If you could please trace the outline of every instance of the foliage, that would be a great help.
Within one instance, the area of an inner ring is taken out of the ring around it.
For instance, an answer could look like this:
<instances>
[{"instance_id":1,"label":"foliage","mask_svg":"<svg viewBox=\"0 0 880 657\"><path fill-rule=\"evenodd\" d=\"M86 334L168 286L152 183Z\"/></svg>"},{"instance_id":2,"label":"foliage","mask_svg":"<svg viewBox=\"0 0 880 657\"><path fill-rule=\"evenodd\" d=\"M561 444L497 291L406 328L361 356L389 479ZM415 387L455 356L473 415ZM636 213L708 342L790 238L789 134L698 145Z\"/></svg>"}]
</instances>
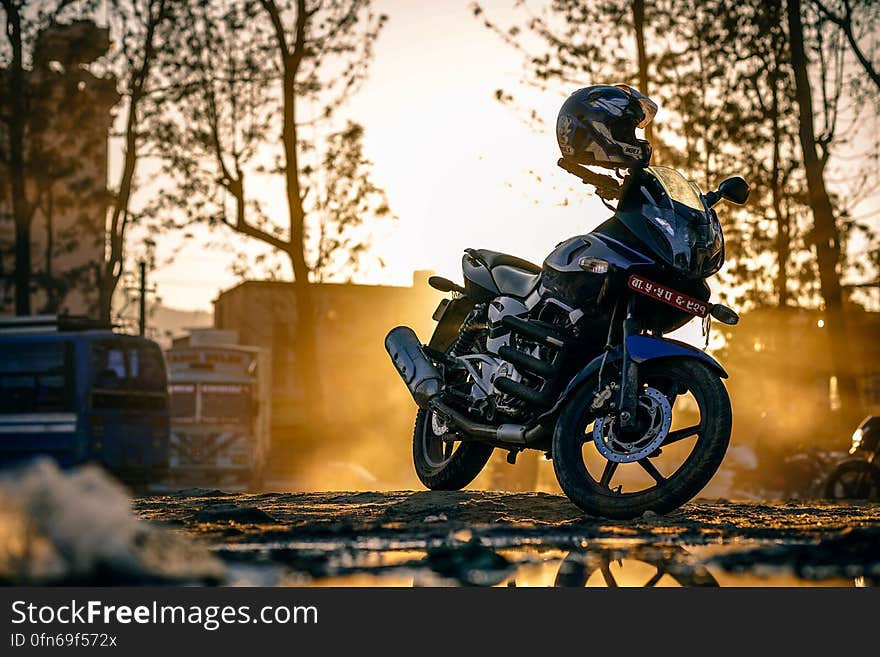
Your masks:
<instances>
[{"instance_id":1,"label":"foliage","mask_svg":"<svg viewBox=\"0 0 880 657\"><path fill-rule=\"evenodd\" d=\"M706 190L728 175L744 175L753 187L750 201L744 209L723 208L728 257L722 278L736 305L818 305L821 300L813 246L812 224L800 151L793 75L790 64L784 2L780 0L709 0L697 4L676 0L604 0L600 2L553 0L542 6L521 2L519 23L502 27L477 4L473 11L486 26L523 55L525 83L544 90L567 86L569 91L587 84L648 81L647 91L661 106L651 137L655 147L654 162L679 168ZM850 147L854 117L840 110L855 82L839 65L845 55L841 40L828 37L828 22L813 17L811 47L820 74L822 106L817 108L827 157ZM868 222L853 222L848 211L869 193L864 174L834 197L842 234L841 252L848 275L865 275L864 244L875 244ZM862 248L849 253L845 241L855 230L864 236L851 242ZM495 94L500 101L516 105L515 95L500 89ZM642 35L646 59L639 67L637 36ZM854 21L864 33L871 31L865 23Z\"/></svg>"},{"instance_id":2,"label":"foliage","mask_svg":"<svg viewBox=\"0 0 880 657\"><path fill-rule=\"evenodd\" d=\"M292 250L303 247L314 280L331 275L340 248L355 260L366 251L367 241L354 241L357 226L370 218L389 214L384 195L369 179L369 165L362 152L362 127L352 124L332 132L333 116L364 79L373 44L386 17L371 13L368 2L358 1L306 7L307 20L302 34L302 61L292 83L296 110L295 163L286 160L283 130L285 71L271 16L259 2L198 3L187 6L174 45L162 58L166 111L152 128L156 149L165 160L164 171L175 184L166 187L151 211L179 227L199 222L212 226L226 225L289 256ZM282 210L277 201L286 177L294 177L302 191L299 200L307 220L300 235L287 210L287 221L278 220ZM282 7L278 16L297 15L294 7ZM248 270L239 259L240 274Z\"/></svg>"}]
</instances>

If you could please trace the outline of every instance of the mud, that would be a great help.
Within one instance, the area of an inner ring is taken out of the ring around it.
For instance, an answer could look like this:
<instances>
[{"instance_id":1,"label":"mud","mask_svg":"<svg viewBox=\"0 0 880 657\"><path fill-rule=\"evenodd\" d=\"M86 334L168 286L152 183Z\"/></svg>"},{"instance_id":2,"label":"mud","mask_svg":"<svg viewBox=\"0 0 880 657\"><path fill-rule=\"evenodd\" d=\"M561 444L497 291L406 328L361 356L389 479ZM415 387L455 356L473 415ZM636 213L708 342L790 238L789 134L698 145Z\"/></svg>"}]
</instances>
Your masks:
<instances>
[{"instance_id":1,"label":"mud","mask_svg":"<svg viewBox=\"0 0 880 657\"><path fill-rule=\"evenodd\" d=\"M809 501L759 503L701 499L665 516L647 515L633 521L611 521L585 516L563 496L542 493L456 492L421 491L235 494L199 489L134 499L134 512L141 518L176 530L210 549L228 567L226 583L334 585L667 585L874 585L880 577L880 503Z\"/></svg>"}]
</instances>

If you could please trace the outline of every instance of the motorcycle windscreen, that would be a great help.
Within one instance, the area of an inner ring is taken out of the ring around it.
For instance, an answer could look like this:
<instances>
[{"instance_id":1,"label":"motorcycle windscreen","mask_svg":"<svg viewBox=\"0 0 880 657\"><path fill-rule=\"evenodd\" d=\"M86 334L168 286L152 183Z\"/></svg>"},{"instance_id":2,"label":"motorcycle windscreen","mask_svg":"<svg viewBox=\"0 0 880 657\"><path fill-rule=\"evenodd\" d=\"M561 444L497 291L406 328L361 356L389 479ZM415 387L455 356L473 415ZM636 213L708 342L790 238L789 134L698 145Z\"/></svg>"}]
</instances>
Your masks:
<instances>
[{"instance_id":1,"label":"motorcycle windscreen","mask_svg":"<svg viewBox=\"0 0 880 657\"><path fill-rule=\"evenodd\" d=\"M667 199L641 205L641 214L655 241L660 244L660 255L682 275L688 277L704 277L716 273L723 262L723 240L721 228L716 215L705 207L701 198L699 188L675 170L668 167L648 167L648 171L662 188Z\"/></svg>"},{"instance_id":2,"label":"motorcycle windscreen","mask_svg":"<svg viewBox=\"0 0 880 657\"><path fill-rule=\"evenodd\" d=\"M701 191L697 185L689 181L679 172L669 167L661 166L653 166L646 169L655 176L671 199L696 210L705 211L705 208L700 198Z\"/></svg>"}]
</instances>

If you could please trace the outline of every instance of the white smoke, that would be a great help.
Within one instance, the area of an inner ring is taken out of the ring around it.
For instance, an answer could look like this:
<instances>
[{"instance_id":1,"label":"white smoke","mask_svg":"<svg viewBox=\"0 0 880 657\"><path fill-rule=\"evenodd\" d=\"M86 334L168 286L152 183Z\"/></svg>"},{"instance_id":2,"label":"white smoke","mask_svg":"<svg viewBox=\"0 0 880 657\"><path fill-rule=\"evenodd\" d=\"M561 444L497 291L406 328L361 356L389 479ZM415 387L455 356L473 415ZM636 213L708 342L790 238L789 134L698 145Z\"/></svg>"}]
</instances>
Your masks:
<instances>
[{"instance_id":1,"label":"white smoke","mask_svg":"<svg viewBox=\"0 0 880 657\"><path fill-rule=\"evenodd\" d=\"M64 473L51 460L40 460L19 471L4 474L0 479L0 582L19 584L65 583L98 584L185 582L215 582L224 578L222 563L203 548L181 534L149 524L133 515L126 490L96 466L86 466Z\"/></svg>"}]
</instances>

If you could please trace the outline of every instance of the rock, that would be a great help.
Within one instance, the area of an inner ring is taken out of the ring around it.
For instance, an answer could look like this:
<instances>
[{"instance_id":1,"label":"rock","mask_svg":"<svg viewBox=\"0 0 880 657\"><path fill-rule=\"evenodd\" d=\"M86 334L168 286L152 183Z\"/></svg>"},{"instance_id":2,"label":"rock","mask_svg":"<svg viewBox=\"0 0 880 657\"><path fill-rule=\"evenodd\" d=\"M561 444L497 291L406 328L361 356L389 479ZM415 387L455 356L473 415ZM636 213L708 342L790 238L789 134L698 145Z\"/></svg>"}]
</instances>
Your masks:
<instances>
[{"instance_id":1,"label":"rock","mask_svg":"<svg viewBox=\"0 0 880 657\"><path fill-rule=\"evenodd\" d=\"M425 523L431 523L444 522L448 521L448 517L443 513L436 515L430 515L425 517L423 521Z\"/></svg>"},{"instance_id":2,"label":"rock","mask_svg":"<svg viewBox=\"0 0 880 657\"><path fill-rule=\"evenodd\" d=\"M243 524L276 524L276 519L267 513L258 508L249 506L223 505L205 507L193 514L193 521L203 523L233 522Z\"/></svg>"},{"instance_id":3,"label":"rock","mask_svg":"<svg viewBox=\"0 0 880 657\"><path fill-rule=\"evenodd\" d=\"M175 497L200 497L204 498L209 497L227 497L233 494L217 489L196 488L181 489L170 493L170 496Z\"/></svg>"}]
</instances>

